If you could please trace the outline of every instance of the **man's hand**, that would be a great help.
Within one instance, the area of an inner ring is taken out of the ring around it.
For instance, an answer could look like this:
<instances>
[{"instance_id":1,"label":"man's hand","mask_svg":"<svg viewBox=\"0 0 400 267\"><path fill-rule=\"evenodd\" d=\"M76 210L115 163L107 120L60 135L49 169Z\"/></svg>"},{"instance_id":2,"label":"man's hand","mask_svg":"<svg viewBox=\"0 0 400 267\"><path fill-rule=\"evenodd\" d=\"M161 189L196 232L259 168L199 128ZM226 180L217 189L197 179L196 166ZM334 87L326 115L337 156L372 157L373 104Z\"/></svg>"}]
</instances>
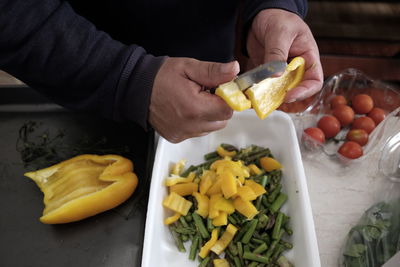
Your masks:
<instances>
[{"instance_id":1,"label":"man's hand","mask_svg":"<svg viewBox=\"0 0 400 267\"><path fill-rule=\"evenodd\" d=\"M232 109L218 96L205 91L204 89L216 87L220 84L230 81L235 78L239 71L239 65L236 61L224 64L220 63L206 62L188 58L171 58L166 59L156 76L153 87L149 112L149 122L156 131L170 142L177 143L191 137L203 136L210 132L224 128L231 117L233 113Z\"/></svg>"},{"instance_id":2,"label":"man's hand","mask_svg":"<svg viewBox=\"0 0 400 267\"><path fill-rule=\"evenodd\" d=\"M289 91L286 96L285 102L292 102L297 100L301 100L316 93L321 89L323 81L323 73L317 45L309 28L303 20L296 14L280 9L266 9L258 13L254 19L248 35L247 43L247 47L250 58L250 64L254 67L269 61L279 60L286 61L297 56L303 57L306 63L303 81L295 88Z\"/></svg>"}]
</instances>

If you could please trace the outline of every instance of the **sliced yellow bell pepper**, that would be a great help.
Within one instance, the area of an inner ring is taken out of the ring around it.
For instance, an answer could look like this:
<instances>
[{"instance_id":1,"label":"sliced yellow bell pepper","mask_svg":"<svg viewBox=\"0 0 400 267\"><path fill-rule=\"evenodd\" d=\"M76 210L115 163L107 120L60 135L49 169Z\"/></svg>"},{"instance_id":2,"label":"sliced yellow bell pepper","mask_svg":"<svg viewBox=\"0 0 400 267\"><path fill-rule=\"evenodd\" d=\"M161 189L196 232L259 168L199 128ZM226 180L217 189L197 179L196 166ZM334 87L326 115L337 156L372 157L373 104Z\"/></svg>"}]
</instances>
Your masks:
<instances>
[{"instance_id":1,"label":"sliced yellow bell pepper","mask_svg":"<svg viewBox=\"0 0 400 267\"><path fill-rule=\"evenodd\" d=\"M246 179L245 186L246 186L250 187L257 197L261 195L266 193L266 191L264 187L253 180L249 180L251 179L247 180ZM243 200L245 200L244 197Z\"/></svg>"},{"instance_id":2,"label":"sliced yellow bell pepper","mask_svg":"<svg viewBox=\"0 0 400 267\"><path fill-rule=\"evenodd\" d=\"M260 164L263 168L265 170L269 172L274 170L278 170L282 169L282 164L281 166L280 162L273 158L269 157L264 157L260 158Z\"/></svg>"},{"instance_id":3,"label":"sliced yellow bell pepper","mask_svg":"<svg viewBox=\"0 0 400 267\"><path fill-rule=\"evenodd\" d=\"M256 199L257 197L257 196L253 190L252 189L252 188L246 185L245 186L239 187L237 191L237 194L241 199L251 201Z\"/></svg>"},{"instance_id":4,"label":"sliced yellow bell pepper","mask_svg":"<svg viewBox=\"0 0 400 267\"><path fill-rule=\"evenodd\" d=\"M177 163L176 162L172 168L171 173L171 174L175 175L179 175L178 176L183 172L186 162L186 160L182 159L183 160L179 160Z\"/></svg>"},{"instance_id":5,"label":"sliced yellow bell pepper","mask_svg":"<svg viewBox=\"0 0 400 267\"><path fill-rule=\"evenodd\" d=\"M163 206L173 211L185 216L188 213L193 203L187 200L183 197L174 192L172 192L164 199L163 204Z\"/></svg>"},{"instance_id":6,"label":"sliced yellow bell pepper","mask_svg":"<svg viewBox=\"0 0 400 267\"><path fill-rule=\"evenodd\" d=\"M179 175L173 174L165 180L165 185L168 186L172 186L179 183L188 183L193 182L193 181L195 177L196 176L194 172L192 172L186 177L180 177Z\"/></svg>"},{"instance_id":7,"label":"sliced yellow bell pepper","mask_svg":"<svg viewBox=\"0 0 400 267\"><path fill-rule=\"evenodd\" d=\"M167 225L171 224L177 221L181 216L181 214L177 212L175 212L175 214L169 217L168 217L164 220L164 224Z\"/></svg>"},{"instance_id":8,"label":"sliced yellow bell pepper","mask_svg":"<svg viewBox=\"0 0 400 267\"><path fill-rule=\"evenodd\" d=\"M197 213L204 218L207 218L209 211L209 198L205 195L203 195L198 192L194 192L192 195L194 196L197 202L197 206L198 208L195 212Z\"/></svg>"},{"instance_id":9,"label":"sliced yellow bell pepper","mask_svg":"<svg viewBox=\"0 0 400 267\"><path fill-rule=\"evenodd\" d=\"M229 262L225 259L214 259L213 261L214 267L230 267Z\"/></svg>"},{"instance_id":10,"label":"sliced yellow bell pepper","mask_svg":"<svg viewBox=\"0 0 400 267\"><path fill-rule=\"evenodd\" d=\"M189 183L186 183L176 184L172 186L169 187L170 192L174 192L181 196L185 196L192 195L193 193L198 191L198 184L193 182Z\"/></svg>"},{"instance_id":11,"label":"sliced yellow bell pepper","mask_svg":"<svg viewBox=\"0 0 400 267\"><path fill-rule=\"evenodd\" d=\"M214 194L210 196L209 203L209 212L208 217L212 219L217 217L219 215L219 211L216 207L215 203L216 203L221 199L223 198L222 194Z\"/></svg>"},{"instance_id":12,"label":"sliced yellow bell pepper","mask_svg":"<svg viewBox=\"0 0 400 267\"><path fill-rule=\"evenodd\" d=\"M229 156L227 157L232 157L236 155L237 152L233 150L234 151L228 151L225 149L220 145L217 148L217 152L219 156L224 157Z\"/></svg>"},{"instance_id":13,"label":"sliced yellow bell pepper","mask_svg":"<svg viewBox=\"0 0 400 267\"><path fill-rule=\"evenodd\" d=\"M236 194L237 192L237 185L236 180L232 173L229 171L227 170L221 174L221 189L223 194L225 198L229 198Z\"/></svg>"},{"instance_id":14,"label":"sliced yellow bell pepper","mask_svg":"<svg viewBox=\"0 0 400 267\"><path fill-rule=\"evenodd\" d=\"M258 212L256 208L250 201L246 201L240 198L240 197L236 197L233 202L236 210L243 215L249 219L252 219Z\"/></svg>"},{"instance_id":15,"label":"sliced yellow bell pepper","mask_svg":"<svg viewBox=\"0 0 400 267\"><path fill-rule=\"evenodd\" d=\"M224 197L220 197L215 203L213 203L215 209L219 210L220 211L226 212L226 213L230 214L234 213L235 209L235 208L232 201L229 199L225 199Z\"/></svg>"},{"instance_id":16,"label":"sliced yellow bell pepper","mask_svg":"<svg viewBox=\"0 0 400 267\"><path fill-rule=\"evenodd\" d=\"M206 258L209 253L212 246L214 246L214 245L218 239L218 229L213 229L211 234L211 238L202 246L198 255L202 258Z\"/></svg>"},{"instance_id":17,"label":"sliced yellow bell pepper","mask_svg":"<svg viewBox=\"0 0 400 267\"><path fill-rule=\"evenodd\" d=\"M222 180L221 179L217 179L213 185L209 188L206 194L210 196L216 194L222 193L221 188L222 184Z\"/></svg>"},{"instance_id":18,"label":"sliced yellow bell pepper","mask_svg":"<svg viewBox=\"0 0 400 267\"><path fill-rule=\"evenodd\" d=\"M256 165L254 164L250 164L248 167L250 171L250 174L253 175L258 175L262 174L263 171Z\"/></svg>"},{"instance_id":19,"label":"sliced yellow bell pepper","mask_svg":"<svg viewBox=\"0 0 400 267\"><path fill-rule=\"evenodd\" d=\"M233 225L231 224L229 224L226 229L222 236L215 243L211 248L211 252L212 251L218 255L220 255L226 248L232 240L234 237L238 229Z\"/></svg>"},{"instance_id":20,"label":"sliced yellow bell pepper","mask_svg":"<svg viewBox=\"0 0 400 267\"><path fill-rule=\"evenodd\" d=\"M138 181L137 177L133 171L133 165L131 161L118 155L81 155L40 170L25 173L24 175L34 180L44 194L44 201L45 207L40 221L46 224L55 224L66 223L80 220L113 208L117 206L129 198L136 188Z\"/></svg>"},{"instance_id":21,"label":"sliced yellow bell pepper","mask_svg":"<svg viewBox=\"0 0 400 267\"><path fill-rule=\"evenodd\" d=\"M228 214L226 212L220 211L219 210L219 215L212 220L212 223L213 225L218 227L219 226L227 225L228 221Z\"/></svg>"},{"instance_id":22,"label":"sliced yellow bell pepper","mask_svg":"<svg viewBox=\"0 0 400 267\"><path fill-rule=\"evenodd\" d=\"M238 111L242 111L250 108L251 107L251 103L246 97L242 91L239 88L235 82L231 81L220 85L216 88L215 94L221 97L233 110Z\"/></svg>"},{"instance_id":23,"label":"sliced yellow bell pepper","mask_svg":"<svg viewBox=\"0 0 400 267\"><path fill-rule=\"evenodd\" d=\"M208 170L204 171L201 177L200 186L199 190L200 194L206 194L207 192L213 184L216 179L216 173L213 171Z\"/></svg>"}]
</instances>

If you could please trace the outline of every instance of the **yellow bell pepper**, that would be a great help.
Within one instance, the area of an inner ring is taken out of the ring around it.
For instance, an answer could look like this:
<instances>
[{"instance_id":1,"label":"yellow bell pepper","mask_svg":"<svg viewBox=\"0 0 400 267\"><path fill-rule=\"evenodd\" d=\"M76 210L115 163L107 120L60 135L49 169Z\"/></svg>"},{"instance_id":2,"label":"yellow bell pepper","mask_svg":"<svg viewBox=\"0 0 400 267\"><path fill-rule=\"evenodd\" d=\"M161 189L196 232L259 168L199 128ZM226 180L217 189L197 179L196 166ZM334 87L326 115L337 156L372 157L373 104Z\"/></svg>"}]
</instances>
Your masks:
<instances>
[{"instance_id":1,"label":"yellow bell pepper","mask_svg":"<svg viewBox=\"0 0 400 267\"><path fill-rule=\"evenodd\" d=\"M220 255L226 248L232 240L234 237L238 229L233 225L231 224L229 224L220 239L219 238L211 248L211 252L212 251L218 255Z\"/></svg>"},{"instance_id":2,"label":"yellow bell pepper","mask_svg":"<svg viewBox=\"0 0 400 267\"><path fill-rule=\"evenodd\" d=\"M222 180L221 179L217 179L213 185L209 188L206 194L210 196L216 194L222 193L221 188L222 184Z\"/></svg>"},{"instance_id":3,"label":"yellow bell pepper","mask_svg":"<svg viewBox=\"0 0 400 267\"><path fill-rule=\"evenodd\" d=\"M218 239L218 229L213 229L212 233L211 234L211 238L202 246L198 255L202 258L206 258L209 253L212 246L214 246L214 245Z\"/></svg>"},{"instance_id":4,"label":"yellow bell pepper","mask_svg":"<svg viewBox=\"0 0 400 267\"><path fill-rule=\"evenodd\" d=\"M226 171L221 174L221 189L223 194L225 198L229 198L233 196L237 193L237 185L236 180L232 173L230 171Z\"/></svg>"},{"instance_id":5,"label":"yellow bell pepper","mask_svg":"<svg viewBox=\"0 0 400 267\"><path fill-rule=\"evenodd\" d=\"M219 156L224 157L229 156L227 157L232 157L236 155L237 152L233 150L234 151L228 151L225 149L220 145L217 148L217 152Z\"/></svg>"},{"instance_id":6,"label":"yellow bell pepper","mask_svg":"<svg viewBox=\"0 0 400 267\"><path fill-rule=\"evenodd\" d=\"M250 171L250 174L253 175L258 175L262 174L263 171L256 165L254 164L250 164L248 167Z\"/></svg>"},{"instance_id":7,"label":"yellow bell pepper","mask_svg":"<svg viewBox=\"0 0 400 267\"><path fill-rule=\"evenodd\" d=\"M226 213L230 214L234 213L235 209L235 208L231 200L220 197L214 204L214 208L220 211L226 212Z\"/></svg>"},{"instance_id":8,"label":"yellow bell pepper","mask_svg":"<svg viewBox=\"0 0 400 267\"><path fill-rule=\"evenodd\" d=\"M194 196L196 200L198 205L197 204L198 209L195 212L197 213L204 218L207 218L209 211L209 198L205 195L203 195L198 192L194 192L192 195Z\"/></svg>"},{"instance_id":9,"label":"yellow bell pepper","mask_svg":"<svg viewBox=\"0 0 400 267\"><path fill-rule=\"evenodd\" d=\"M172 192L164 199L163 204L163 206L173 211L185 216L188 213L193 203L187 200L183 197L174 192Z\"/></svg>"},{"instance_id":10,"label":"yellow bell pepper","mask_svg":"<svg viewBox=\"0 0 400 267\"><path fill-rule=\"evenodd\" d=\"M183 160L179 160L177 163L176 162L172 168L171 173L171 174L175 175L179 175L178 176L182 173L186 163L186 160L182 159Z\"/></svg>"},{"instance_id":11,"label":"yellow bell pepper","mask_svg":"<svg viewBox=\"0 0 400 267\"><path fill-rule=\"evenodd\" d=\"M266 191L264 187L253 180L249 180L251 179L245 181L245 186L246 186L250 187L257 197L266 193ZM245 198L241 198L244 199L245 201ZM249 200L251 200L250 198Z\"/></svg>"},{"instance_id":12,"label":"yellow bell pepper","mask_svg":"<svg viewBox=\"0 0 400 267\"><path fill-rule=\"evenodd\" d=\"M244 200L246 200L251 201L256 199L257 197L257 196L250 186L246 185L245 186L239 187L237 191L237 195L240 197Z\"/></svg>"},{"instance_id":13,"label":"yellow bell pepper","mask_svg":"<svg viewBox=\"0 0 400 267\"><path fill-rule=\"evenodd\" d=\"M214 259L213 261L214 267L230 267L229 262L225 259Z\"/></svg>"},{"instance_id":14,"label":"yellow bell pepper","mask_svg":"<svg viewBox=\"0 0 400 267\"><path fill-rule=\"evenodd\" d=\"M94 215L113 208L117 206L129 198L136 188L138 181L137 177L133 171L133 165L131 161L118 155L91 155L87 154L78 156L46 168L39 170L25 173L24 175L34 180L44 194L44 201L45 207L40 221L46 224L57 224L77 221Z\"/></svg>"},{"instance_id":15,"label":"yellow bell pepper","mask_svg":"<svg viewBox=\"0 0 400 267\"><path fill-rule=\"evenodd\" d=\"M179 183L189 183L193 182L193 181L195 177L196 176L194 172L192 172L186 177L180 177L179 175L173 174L165 180L165 185L168 186L172 186Z\"/></svg>"},{"instance_id":16,"label":"yellow bell pepper","mask_svg":"<svg viewBox=\"0 0 400 267\"><path fill-rule=\"evenodd\" d=\"M251 107L251 103L246 97L242 91L239 88L235 82L231 81L220 85L216 88L215 94L221 97L233 110L238 111L242 111L250 108Z\"/></svg>"},{"instance_id":17,"label":"yellow bell pepper","mask_svg":"<svg viewBox=\"0 0 400 267\"><path fill-rule=\"evenodd\" d=\"M222 195L223 194L214 194L210 196L209 203L209 212L208 217L212 219L215 218L219 215L219 211L216 207L215 203L219 201L219 200L223 198Z\"/></svg>"},{"instance_id":18,"label":"yellow bell pepper","mask_svg":"<svg viewBox=\"0 0 400 267\"><path fill-rule=\"evenodd\" d=\"M181 216L181 214L177 212L175 212L175 214L169 217L168 217L164 220L164 224L167 225L171 224L177 221Z\"/></svg>"},{"instance_id":19,"label":"yellow bell pepper","mask_svg":"<svg viewBox=\"0 0 400 267\"><path fill-rule=\"evenodd\" d=\"M207 192L213 184L216 178L216 175L214 171L213 171L208 170L204 171L201 177L200 186L199 190L200 194L206 194Z\"/></svg>"},{"instance_id":20,"label":"yellow bell pepper","mask_svg":"<svg viewBox=\"0 0 400 267\"><path fill-rule=\"evenodd\" d=\"M240 213L249 219L252 219L258 212L256 208L250 201L246 201L242 199L239 197L238 197L233 201L235 209Z\"/></svg>"},{"instance_id":21,"label":"yellow bell pepper","mask_svg":"<svg viewBox=\"0 0 400 267\"><path fill-rule=\"evenodd\" d=\"M189 183L186 183L176 184L172 186L169 187L170 192L174 192L181 196L185 196L192 195L193 193L198 191L198 184L193 182Z\"/></svg>"},{"instance_id":22,"label":"yellow bell pepper","mask_svg":"<svg viewBox=\"0 0 400 267\"><path fill-rule=\"evenodd\" d=\"M269 157L264 157L260 158L260 164L263 168L265 170L269 172L274 170L278 170L282 169L282 165L276 159Z\"/></svg>"},{"instance_id":23,"label":"yellow bell pepper","mask_svg":"<svg viewBox=\"0 0 400 267\"><path fill-rule=\"evenodd\" d=\"M220 211L219 210L219 215L212 220L212 224L215 226L220 226L227 225L228 221L228 214L226 212Z\"/></svg>"}]
</instances>

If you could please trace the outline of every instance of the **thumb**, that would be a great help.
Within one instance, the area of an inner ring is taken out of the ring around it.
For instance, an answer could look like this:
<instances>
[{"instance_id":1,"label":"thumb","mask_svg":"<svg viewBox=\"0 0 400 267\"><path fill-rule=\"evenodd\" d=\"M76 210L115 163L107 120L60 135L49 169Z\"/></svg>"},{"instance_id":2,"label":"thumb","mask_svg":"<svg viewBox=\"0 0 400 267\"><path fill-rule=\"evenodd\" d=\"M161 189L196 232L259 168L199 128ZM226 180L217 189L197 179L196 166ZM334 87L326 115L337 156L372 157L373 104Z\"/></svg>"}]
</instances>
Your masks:
<instances>
[{"instance_id":1,"label":"thumb","mask_svg":"<svg viewBox=\"0 0 400 267\"><path fill-rule=\"evenodd\" d=\"M215 87L223 83L228 82L234 79L240 71L240 67L238 62L234 61L227 63L220 63L194 60L189 62L189 66L185 70L186 75L193 81L203 86L211 88L211 87Z\"/></svg>"},{"instance_id":2,"label":"thumb","mask_svg":"<svg viewBox=\"0 0 400 267\"><path fill-rule=\"evenodd\" d=\"M264 62L275 61L287 61L290 47L293 41L291 35L288 31L272 31L274 32L267 33L264 40Z\"/></svg>"}]
</instances>

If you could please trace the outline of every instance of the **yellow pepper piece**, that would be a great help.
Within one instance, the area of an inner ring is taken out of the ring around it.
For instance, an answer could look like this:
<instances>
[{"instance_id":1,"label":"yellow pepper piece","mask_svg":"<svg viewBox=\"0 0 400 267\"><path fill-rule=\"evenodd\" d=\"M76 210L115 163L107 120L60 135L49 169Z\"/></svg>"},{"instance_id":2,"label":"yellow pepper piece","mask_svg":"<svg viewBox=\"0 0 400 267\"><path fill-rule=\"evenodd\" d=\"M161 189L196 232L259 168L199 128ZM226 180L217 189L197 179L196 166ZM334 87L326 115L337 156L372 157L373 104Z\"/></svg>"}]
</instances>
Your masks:
<instances>
[{"instance_id":1,"label":"yellow pepper piece","mask_svg":"<svg viewBox=\"0 0 400 267\"><path fill-rule=\"evenodd\" d=\"M167 186L171 186L180 183L188 183L193 182L193 181L195 177L196 176L194 172L192 172L186 177L180 177L179 175L173 174L165 180L165 185Z\"/></svg>"},{"instance_id":2,"label":"yellow pepper piece","mask_svg":"<svg viewBox=\"0 0 400 267\"><path fill-rule=\"evenodd\" d=\"M181 216L181 214L177 212L175 214L169 217L168 217L164 220L164 224L167 225L171 224L177 221Z\"/></svg>"},{"instance_id":3,"label":"yellow pepper piece","mask_svg":"<svg viewBox=\"0 0 400 267\"><path fill-rule=\"evenodd\" d=\"M213 261L214 267L230 267L229 262L225 259L214 259Z\"/></svg>"},{"instance_id":4,"label":"yellow pepper piece","mask_svg":"<svg viewBox=\"0 0 400 267\"><path fill-rule=\"evenodd\" d=\"M172 192L164 199L163 204L163 206L173 211L185 216L188 212L192 205L192 203L181 196L174 192Z\"/></svg>"},{"instance_id":5,"label":"yellow pepper piece","mask_svg":"<svg viewBox=\"0 0 400 267\"><path fill-rule=\"evenodd\" d=\"M282 165L275 159L270 157L264 157L260 158L260 164L263 168L265 170L269 172L274 170L278 170L282 169Z\"/></svg>"},{"instance_id":6,"label":"yellow pepper piece","mask_svg":"<svg viewBox=\"0 0 400 267\"><path fill-rule=\"evenodd\" d=\"M246 179L245 186L246 186L250 187L257 197L266 193L266 191L264 187L253 180L249 180L251 179L247 180ZM245 200L244 197L243 199Z\"/></svg>"},{"instance_id":7,"label":"yellow pepper piece","mask_svg":"<svg viewBox=\"0 0 400 267\"><path fill-rule=\"evenodd\" d=\"M236 194L237 192L237 185L236 180L232 173L229 171L225 171L225 172L221 174L221 189L223 194L225 198L229 198Z\"/></svg>"},{"instance_id":8,"label":"yellow pepper piece","mask_svg":"<svg viewBox=\"0 0 400 267\"><path fill-rule=\"evenodd\" d=\"M133 171L133 165L131 161L118 155L81 155L40 170L25 173L24 175L34 180L44 194L44 201L45 207L40 222L47 224L57 224L77 221L94 215L113 208L117 206L129 198L136 188L138 181L137 177Z\"/></svg>"},{"instance_id":9,"label":"yellow pepper piece","mask_svg":"<svg viewBox=\"0 0 400 267\"><path fill-rule=\"evenodd\" d=\"M202 246L198 255L202 258L206 258L209 253L211 248L216 242L218 238L218 229L213 229L212 233L211 234L211 238Z\"/></svg>"},{"instance_id":10,"label":"yellow pepper piece","mask_svg":"<svg viewBox=\"0 0 400 267\"><path fill-rule=\"evenodd\" d=\"M222 180L221 179L217 179L214 184L210 187L206 194L210 196L214 194L218 194L222 192L221 189L222 184Z\"/></svg>"},{"instance_id":11,"label":"yellow pepper piece","mask_svg":"<svg viewBox=\"0 0 400 267\"><path fill-rule=\"evenodd\" d=\"M215 205L219 200L223 198L222 195L223 194L214 194L210 196L209 203L209 212L208 217L212 219L217 217L218 215L219 217L219 211L220 210L216 209L216 205Z\"/></svg>"},{"instance_id":12,"label":"yellow pepper piece","mask_svg":"<svg viewBox=\"0 0 400 267\"><path fill-rule=\"evenodd\" d=\"M171 174L176 175L180 175L182 173L186 163L186 160L182 159L184 160L180 160L175 164L174 165L171 171Z\"/></svg>"},{"instance_id":13,"label":"yellow pepper piece","mask_svg":"<svg viewBox=\"0 0 400 267\"><path fill-rule=\"evenodd\" d=\"M224 233L218 241L211 247L211 251L212 251L218 255L220 255L226 248L232 240L236 233L238 229L233 225L231 224L229 224L226 229Z\"/></svg>"},{"instance_id":14,"label":"yellow pepper piece","mask_svg":"<svg viewBox=\"0 0 400 267\"><path fill-rule=\"evenodd\" d=\"M246 97L243 92L242 92L234 81L230 81L230 82L225 83L218 86L215 92L215 94L221 97L233 110L238 111L242 111L250 108L251 107L251 103Z\"/></svg>"},{"instance_id":15,"label":"yellow pepper piece","mask_svg":"<svg viewBox=\"0 0 400 267\"><path fill-rule=\"evenodd\" d=\"M237 152L233 150L234 151L228 151L225 149L220 145L217 148L217 152L219 156L224 157L229 156L227 157L232 157L236 155Z\"/></svg>"},{"instance_id":16,"label":"yellow pepper piece","mask_svg":"<svg viewBox=\"0 0 400 267\"><path fill-rule=\"evenodd\" d=\"M256 165L254 164L250 164L248 167L250 171L250 174L253 175L258 175L262 174L263 171Z\"/></svg>"},{"instance_id":17,"label":"yellow pepper piece","mask_svg":"<svg viewBox=\"0 0 400 267\"><path fill-rule=\"evenodd\" d=\"M216 217L212 220L212 224L215 226L220 226L227 225L228 221L228 214L226 212L220 211L218 216Z\"/></svg>"},{"instance_id":18,"label":"yellow pepper piece","mask_svg":"<svg viewBox=\"0 0 400 267\"><path fill-rule=\"evenodd\" d=\"M258 212L256 208L250 201L246 201L242 199L239 197L238 197L233 201L235 209L240 213L249 219L252 219Z\"/></svg>"},{"instance_id":19,"label":"yellow pepper piece","mask_svg":"<svg viewBox=\"0 0 400 267\"><path fill-rule=\"evenodd\" d=\"M207 170L205 171L204 171L201 177L200 186L199 190L200 194L206 194L209 189L213 184L213 183L216 179L216 175L214 171Z\"/></svg>"},{"instance_id":20,"label":"yellow pepper piece","mask_svg":"<svg viewBox=\"0 0 400 267\"><path fill-rule=\"evenodd\" d=\"M235 209L235 208L232 201L230 199L226 199L223 197L222 197L215 201L214 208L220 211L226 212L226 213L230 214L234 213Z\"/></svg>"},{"instance_id":21,"label":"yellow pepper piece","mask_svg":"<svg viewBox=\"0 0 400 267\"><path fill-rule=\"evenodd\" d=\"M241 187L239 187L237 191L237 195L244 200L246 200L251 201L256 199L257 197L257 196L253 190L252 189L252 188L247 185Z\"/></svg>"},{"instance_id":22,"label":"yellow pepper piece","mask_svg":"<svg viewBox=\"0 0 400 267\"><path fill-rule=\"evenodd\" d=\"M246 90L245 93L250 100L253 107L257 114L259 118L263 119L268 116L271 112L277 108L283 103L285 96L287 92L295 87L300 83L303 78L304 73L305 69L305 62L304 58L300 57L295 57L288 65L284 73L279 77L274 77L265 79Z\"/></svg>"},{"instance_id":23,"label":"yellow pepper piece","mask_svg":"<svg viewBox=\"0 0 400 267\"><path fill-rule=\"evenodd\" d=\"M169 187L170 192L174 192L181 196L185 196L192 195L193 193L198 191L198 185L199 184L191 182L193 183L186 183L176 184L172 186Z\"/></svg>"},{"instance_id":24,"label":"yellow pepper piece","mask_svg":"<svg viewBox=\"0 0 400 267\"><path fill-rule=\"evenodd\" d=\"M209 198L205 195L203 195L198 192L194 192L192 195L194 196L197 202L198 209L195 212L197 213L204 218L205 218L208 216L209 210Z\"/></svg>"}]
</instances>

